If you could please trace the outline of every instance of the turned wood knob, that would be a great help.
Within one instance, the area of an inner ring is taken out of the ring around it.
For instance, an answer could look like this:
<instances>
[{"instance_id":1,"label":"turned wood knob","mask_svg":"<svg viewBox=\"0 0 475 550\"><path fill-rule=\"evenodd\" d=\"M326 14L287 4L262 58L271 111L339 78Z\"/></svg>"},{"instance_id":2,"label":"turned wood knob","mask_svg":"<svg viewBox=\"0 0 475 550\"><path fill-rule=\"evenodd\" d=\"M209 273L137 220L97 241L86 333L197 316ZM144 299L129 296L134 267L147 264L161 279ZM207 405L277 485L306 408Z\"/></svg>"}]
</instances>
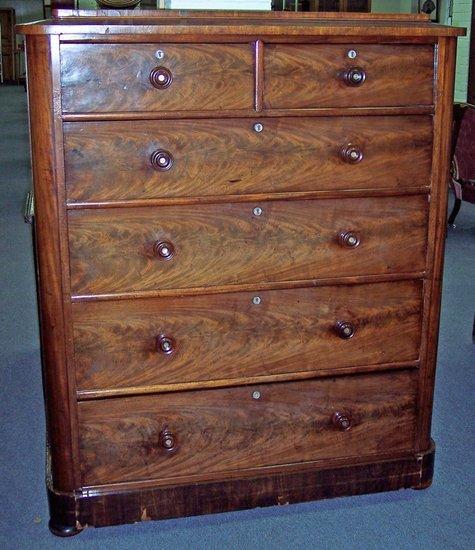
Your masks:
<instances>
[{"instance_id":1,"label":"turned wood knob","mask_svg":"<svg viewBox=\"0 0 475 550\"><path fill-rule=\"evenodd\" d=\"M360 244L360 240L357 234L353 231L346 230L339 233L338 238L339 243L343 246L349 248L356 248Z\"/></svg>"},{"instance_id":2,"label":"turned wood knob","mask_svg":"<svg viewBox=\"0 0 475 550\"><path fill-rule=\"evenodd\" d=\"M173 157L169 151L159 149L155 151L151 154L150 160L152 165L155 170L164 171L170 170L173 164Z\"/></svg>"},{"instance_id":3,"label":"turned wood knob","mask_svg":"<svg viewBox=\"0 0 475 550\"><path fill-rule=\"evenodd\" d=\"M349 414L347 413L339 412L335 412L333 415L332 419L333 425L337 428L342 431L346 431L350 429L351 427L351 418Z\"/></svg>"},{"instance_id":4,"label":"turned wood knob","mask_svg":"<svg viewBox=\"0 0 475 550\"><path fill-rule=\"evenodd\" d=\"M164 67L155 67L151 72L149 78L150 81L153 86L158 89L164 89L170 86L173 80L172 74L169 70Z\"/></svg>"},{"instance_id":5,"label":"turned wood knob","mask_svg":"<svg viewBox=\"0 0 475 550\"><path fill-rule=\"evenodd\" d=\"M159 259L166 260L171 260L175 253L175 247L171 242L167 241L157 241L154 246L154 253Z\"/></svg>"},{"instance_id":6,"label":"turned wood knob","mask_svg":"<svg viewBox=\"0 0 475 550\"><path fill-rule=\"evenodd\" d=\"M162 353L168 355L172 354L176 348L175 340L171 337L166 335L159 335L156 340L157 350Z\"/></svg>"},{"instance_id":7,"label":"turned wood knob","mask_svg":"<svg viewBox=\"0 0 475 550\"><path fill-rule=\"evenodd\" d=\"M349 322L345 321L338 321L335 326L338 336L343 339L349 339L353 337L355 333L355 328L353 324Z\"/></svg>"},{"instance_id":8,"label":"turned wood knob","mask_svg":"<svg viewBox=\"0 0 475 550\"><path fill-rule=\"evenodd\" d=\"M341 158L346 162L352 164L357 164L363 160L363 152L361 148L356 145L351 144L347 144L341 148L340 153Z\"/></svg>"},{"instance_id":9,"label":"turned wood knob","mask_svg":"<svg viewBox=\"0 0 475 550\"><path fill-rule=\"evenodd\" d=\"M344 71L343 76L343 81L349 86L358 86L362 85L365 81L366 77L366 73L363 68L357 67L351 67Z\"/></svg>"},{"instance_id":10,"label":"turned wood knob","mask_svg":"<svg viewBox=\"0 0 475 550\"><path fill-rule=\"evenodd\" d=\"M172 451L176 446L176 438L170 430L166 429L161 432L160 433L159 439L161 447L168 451Z\"/></svg>"}]
</instances>

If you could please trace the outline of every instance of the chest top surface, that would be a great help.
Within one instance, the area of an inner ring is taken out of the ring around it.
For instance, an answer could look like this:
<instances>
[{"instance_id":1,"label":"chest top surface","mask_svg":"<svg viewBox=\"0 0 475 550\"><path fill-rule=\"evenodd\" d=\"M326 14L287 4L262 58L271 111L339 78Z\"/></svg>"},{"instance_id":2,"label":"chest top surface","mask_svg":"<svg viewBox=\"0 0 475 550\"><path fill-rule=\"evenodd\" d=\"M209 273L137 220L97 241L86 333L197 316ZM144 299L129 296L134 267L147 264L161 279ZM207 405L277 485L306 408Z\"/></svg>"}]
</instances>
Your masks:
<instances>
[{"instance_id":1,"label":"chest top surface","mask_svg":"<svg viewBox=\"0 0 475 550\"><path fill-rule=\"evenodd\" d=\"M215 36L225 34L231 36L241 35L248 36L264 35L269 36L289 35L294 36L327 36L331 35L368 37L373 36L412 36L431 37L464 35L464 29L433 24L425 14L385 14L310 12L303 13L277 12L168 10L133 11L120 10L101 10L95 11L73 10L56 10L54 19L25 24L17 26L17 32L24 34L105 34L112 35L133 34L148 35L152 34L173 35L204 35Z\"/></svg>"}]
</instances>

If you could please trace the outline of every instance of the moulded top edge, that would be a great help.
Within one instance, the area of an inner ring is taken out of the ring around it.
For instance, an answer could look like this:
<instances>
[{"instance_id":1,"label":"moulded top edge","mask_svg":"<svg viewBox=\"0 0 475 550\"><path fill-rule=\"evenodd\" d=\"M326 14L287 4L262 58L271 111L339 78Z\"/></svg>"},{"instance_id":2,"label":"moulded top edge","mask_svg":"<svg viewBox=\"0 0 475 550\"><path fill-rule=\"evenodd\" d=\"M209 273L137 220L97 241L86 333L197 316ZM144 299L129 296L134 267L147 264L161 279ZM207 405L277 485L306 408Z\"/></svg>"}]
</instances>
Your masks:
<instances>
[{"instance_id":1,"label":"moulded top edge","mask_svg":"<svg viewBox=\"0 0 475 550\"><path fill-rule=\"evenodd\" d=\"M255 11L251 12L172 10L134 11L101 10L97 11L71 10L57 10L53 19L17 25L16 29L19 34L76 34L113 35L117 34L214 35L218 34L237 35L292 35L315 36L335 35L352 36L458 36L464 35L466 29L433 24L425 14L385 14L308 12L304 13Z\"/></svg>"}]
</instances>

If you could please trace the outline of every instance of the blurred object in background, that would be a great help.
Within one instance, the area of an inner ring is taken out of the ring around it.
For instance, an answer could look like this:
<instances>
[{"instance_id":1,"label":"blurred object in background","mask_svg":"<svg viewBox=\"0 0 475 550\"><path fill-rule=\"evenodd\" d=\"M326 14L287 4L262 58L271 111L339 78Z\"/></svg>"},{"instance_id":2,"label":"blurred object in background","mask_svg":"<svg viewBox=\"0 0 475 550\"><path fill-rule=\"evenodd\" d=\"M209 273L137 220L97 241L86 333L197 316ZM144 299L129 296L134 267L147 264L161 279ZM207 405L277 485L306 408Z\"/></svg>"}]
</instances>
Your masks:
<instances>
[{"instance_id":1,"label":"blurred object in background","mask_svg":"<svg viewBox=\"0 0 475 550\"><path fill-rule=\"evenodd\" d=\"M371 12L371 0L273 0L272 7L273 11L312 11L347 12Z\"/></svg>"},{"instance_id":2,"label":"blurred object in background","mask_svg":"<svg viewBox=\"0 0 475 550\"><path fill-rule=\"evenodd\" d=\"M110 9L108 8L121 9L134 9L140 2L140 0L96 0L99 8Z\"/></svg>"},{"instance_id":3,"label":"blurred object in background","mask_svg":"<svg viewBox=\"0 0 475 550\"><path fill-rule=\"evenodd\" d=\"M5 8L0 8L0 44L1 66L1 82L12 82L16 80L15 61L15 51L16 47L15 40L14 26L16 22L15 17L15 10L9 6Z\"/></svg>"},{"instance_id":4,"label":"blurred object in background","mask_svg":"<svg viewBox=\"0 0 475 550\"><path fill-rule=\"evenodd\" d=\"M431 21L435 22L439 22L439 8L440 0L418 0L419 8L419 12L424 13L430 16Z\"/></svg>"}]
</instances>

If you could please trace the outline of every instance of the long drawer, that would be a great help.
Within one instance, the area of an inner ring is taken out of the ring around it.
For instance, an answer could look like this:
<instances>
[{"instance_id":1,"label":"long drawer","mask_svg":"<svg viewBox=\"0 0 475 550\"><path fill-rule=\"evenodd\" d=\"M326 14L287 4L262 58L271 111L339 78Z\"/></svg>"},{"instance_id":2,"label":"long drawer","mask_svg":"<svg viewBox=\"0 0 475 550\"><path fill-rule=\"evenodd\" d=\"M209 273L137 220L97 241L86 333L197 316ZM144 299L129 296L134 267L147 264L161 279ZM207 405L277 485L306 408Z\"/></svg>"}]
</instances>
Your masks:
<instances>
[{"instance_id":1,"label":"long drawer","mask_svg":"<svg viewBox=\"0 0 475 550\"><path fill-rule=\"evenodd\" d=\"M155 208L118 208L69 211L68 218L72 294L86 295L241 284L255 284L265 282L296 281L327 277L337 277L422 271L425 267L428 197L424 195L413 196L292 201L272 201L257 203L212 204L196 206L166 206Z\"/></svg>"},{"instance_id":2,"label":"long drawer","mask_svg":"<svg viewBox=\"0 0 475 550\"><path fill-rule=\"evenodd\" d=\"M371 455L409 451L413 448L415 425L417 375L416 371L401 371L389 374L376 374L297 382L164 394L153 396L111 399L81 402L78 406L82 483L89 486L107 483L193 475L201 476L259 467L316 460L356 457L360 460Z\"/></svg>"},{"instance_id":3,"label":"long drawer","mask_svg":"<svg viewBox=\"0 0 475 550\"><path fill-rule=\"evenodd\" d=\"M73 303L74 349L77 389L84 393L133 387L136 391L151 386L255 377L307 371L337 371L342 368L372 365L376 370L381 363L416 361L419 357L422 281L399 282L240 293L131 301Z\"/></svg>"},{"instance_id":4,"label":"long drawer","mask_svg":"<svg viewBox=\"0 0 475 550\"><path fill-rule=\"evenodd\" d=\"M326 45L302 44L266 44L264 51L264 107L270 109L291 108L343 107L397 106L410 105L431 105L433 100L434 50L432 45L330 44Z\"/></svg>"},{"instance_id":5,"label":"long drawer","mask_svg":"<svg viewBox=\"0 0 475 550\"><path fill-rule=\"evenodd\" d=\"M61 49L61 69L62 107L65 112L160 111L195 110L252 109L254 92L254 70L253 49L250 44L97 44L62 44Z\"/></svg>"},{"instance_id":6,"label":"long drawer","mask_svg":"<svg viewBox=\"0 0 475 550\"><path fill-rule=\"evenodd\" d=\"M116 200L303 191L357 189L394 189L429 185L432 148L432 119L428 116L390 116L360 117L345 117L283 118L212 120L172 120L133 122L89 122L64 124L65 161L67 198L71 201L112 201Z\"/></svg>"}]
</instances>

